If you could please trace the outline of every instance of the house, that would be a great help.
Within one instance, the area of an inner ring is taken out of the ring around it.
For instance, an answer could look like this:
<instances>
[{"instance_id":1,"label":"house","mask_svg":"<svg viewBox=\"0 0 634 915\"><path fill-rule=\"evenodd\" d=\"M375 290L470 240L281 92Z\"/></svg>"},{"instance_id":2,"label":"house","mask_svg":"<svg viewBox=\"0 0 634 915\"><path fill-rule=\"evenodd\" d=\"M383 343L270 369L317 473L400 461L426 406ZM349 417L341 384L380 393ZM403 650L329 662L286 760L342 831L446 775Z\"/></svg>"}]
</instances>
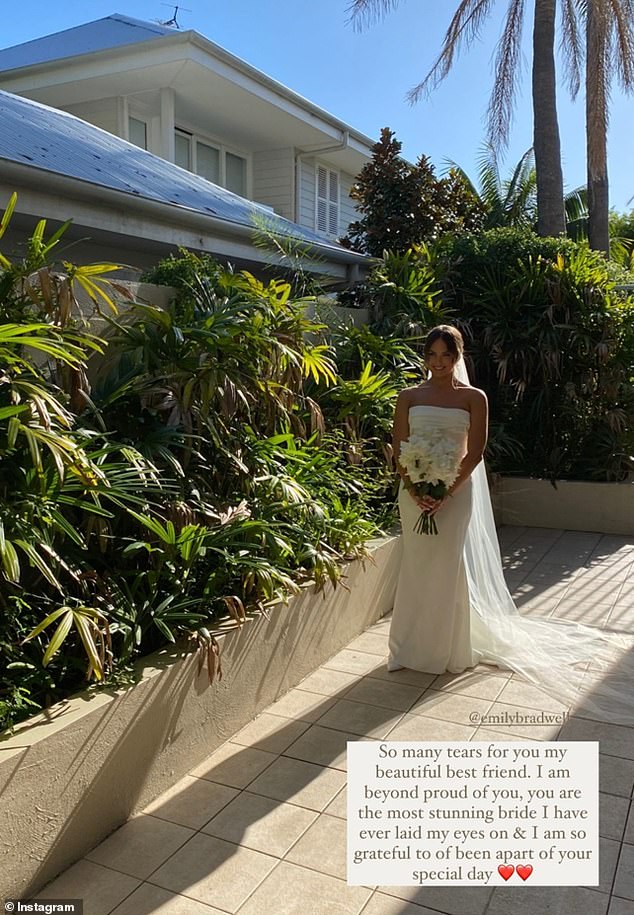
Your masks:
<instances>
[{"instance_id":1,"label":"house","mask_svg":"<svg viewBox=\"0 0 634 915\"><path fill-rule=\"evenodd\" d=\"M188 173L240 198L249 200L303 229L302 238L320 240L330 255L337 250L344 263L357 267L365 260L344 250L336 242L356 215L349 194L354 178L371 156L372 140L194 31L182 31L117 14L0 51L0 88L15 95L63 111L151 154ZM167 170L162 176L166 182L173 173ZM142 187L131 193L143 197Z\"/></svg>"}]
</instances>

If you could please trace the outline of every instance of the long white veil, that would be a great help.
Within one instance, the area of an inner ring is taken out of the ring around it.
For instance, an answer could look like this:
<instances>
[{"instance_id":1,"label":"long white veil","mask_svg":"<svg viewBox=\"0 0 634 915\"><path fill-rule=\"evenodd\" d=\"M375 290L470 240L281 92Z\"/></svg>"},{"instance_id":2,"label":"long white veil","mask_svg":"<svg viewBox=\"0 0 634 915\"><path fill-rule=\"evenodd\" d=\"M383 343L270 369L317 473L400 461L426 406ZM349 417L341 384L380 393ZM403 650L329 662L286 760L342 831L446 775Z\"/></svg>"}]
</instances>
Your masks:
<instances>
[{"instance_id":1,"label":"long white veil","mask_svg":"<svg viewBox=\"0 0 634 915\"><path fill-rule=\"evenodd\" d=\"M559 620L542 620L523 616L516 606L504 579L501 556L492 508L485 466L482 460L472 474L473 494L472 513L465 542L465 561L471 607L472 642L478 661L514 670L574 708L580 706L577 714L630 726L634 725L634 638L611 632L604 632L582 624ZM465 362L461 357L453 374L458 381L470 384Z\"/></svg>"}]
</instances>

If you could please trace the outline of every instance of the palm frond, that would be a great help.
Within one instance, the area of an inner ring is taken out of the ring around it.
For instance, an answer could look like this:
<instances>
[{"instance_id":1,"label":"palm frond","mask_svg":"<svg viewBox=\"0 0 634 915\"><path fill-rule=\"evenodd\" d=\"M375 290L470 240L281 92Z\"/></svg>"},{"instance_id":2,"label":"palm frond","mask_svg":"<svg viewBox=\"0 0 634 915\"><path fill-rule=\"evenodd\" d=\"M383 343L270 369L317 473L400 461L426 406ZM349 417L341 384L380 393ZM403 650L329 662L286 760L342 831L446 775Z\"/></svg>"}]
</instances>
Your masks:
<instances>
[{"instance_id":1,"label":"palm frond","mask_svg":"<svg viewBox=\"0 0 634 915\"><path fill-rule=\"evenodd\" d=\"M518 64L521 53L522 30L525 6L525 0L510 0L503 33L496 57L494 82L487 115L488 135L489 142L497 149L507 146L518 82L519 70Z\"/></svg>"},{"instance_id":2,"label":"palm frond","mask_svg":"<svg viewBox=\"0 0 634 915\"><path fill-rule=\"evenodd\" d=\"M414 103L427 95L443 81L449 73L456 57L460 50L463 43L468 47L478 36L486 18L489 14L493 5L493 0L462 0L452 19L445 36L440 54L429 72L422 82L409 91L407 96L410 103Z\"/></svg>"}]
</instances>

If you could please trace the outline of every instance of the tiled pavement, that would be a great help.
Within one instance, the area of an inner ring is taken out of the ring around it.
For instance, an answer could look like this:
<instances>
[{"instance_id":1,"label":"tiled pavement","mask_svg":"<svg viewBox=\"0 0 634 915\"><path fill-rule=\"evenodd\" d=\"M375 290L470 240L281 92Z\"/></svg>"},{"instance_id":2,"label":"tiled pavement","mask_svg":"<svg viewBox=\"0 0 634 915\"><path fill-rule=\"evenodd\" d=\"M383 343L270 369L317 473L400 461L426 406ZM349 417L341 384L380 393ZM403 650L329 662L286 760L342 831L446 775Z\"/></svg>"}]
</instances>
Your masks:
<instances>
[{"instance_id":1,"label":"tiled pavement","mask_svg":"<svg viewBox=\"0 0 634 915\"><path fill-rule=\"evenodd\" d=\"M389 674L385 668L389 620L382 620L357 638L228 741L205 762L41 892L42 897L83 897L85 915L221 915L439 915L577 915L634 915L634 720L631 727L594 721L582 711L562 725L531 727L529 739L588 739L600 741L601 884L594 888L501 887L354 887L346 885L345 750L348 739L526 739L526 730L514 734L512 725L495 730L469 723L470 711L559 710L565 706L510 673L485 668L459 676L436 676L405 670ZM542 529L503 528L500 533L508 582L523 613L577 620L634 634L634 538Z\"/></svg>"}]
</instances>

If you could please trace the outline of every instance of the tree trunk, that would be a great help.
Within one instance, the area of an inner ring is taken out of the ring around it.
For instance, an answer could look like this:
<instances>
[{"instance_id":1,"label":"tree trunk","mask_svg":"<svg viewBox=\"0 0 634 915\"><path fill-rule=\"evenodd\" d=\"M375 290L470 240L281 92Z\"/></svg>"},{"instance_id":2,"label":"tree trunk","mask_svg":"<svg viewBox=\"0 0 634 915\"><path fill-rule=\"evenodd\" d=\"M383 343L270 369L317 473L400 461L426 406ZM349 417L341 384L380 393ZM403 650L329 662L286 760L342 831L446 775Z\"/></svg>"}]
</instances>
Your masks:
<instances>
[{"instance_id":1,"label":"tree trunk","mask_svg":"<svg viewBox=\"0 0 634 915\"><path fill-rule=\"evenodd\" d=\"M587 0L586 41L586 127L588 202L588 240L591 248L609 253L609 198L607 156L607 68L609 64L607 57L607 18L603 0Z\"/></svg>"},{"instance_id":2,"label":"tree trunk","mask_svg":"<svg viewBox=\"0 0 634 915\"><path fill-rule=\"evenodd\" d=\"M555 34L556 0L536 0L533 36L532 90L534 119L534 149L536 174L538 218L537 231L540 236L555 236L565 233L565 215L559 132L556 102L556 83L554 46Z\"/></svg>"}]
</instances>

